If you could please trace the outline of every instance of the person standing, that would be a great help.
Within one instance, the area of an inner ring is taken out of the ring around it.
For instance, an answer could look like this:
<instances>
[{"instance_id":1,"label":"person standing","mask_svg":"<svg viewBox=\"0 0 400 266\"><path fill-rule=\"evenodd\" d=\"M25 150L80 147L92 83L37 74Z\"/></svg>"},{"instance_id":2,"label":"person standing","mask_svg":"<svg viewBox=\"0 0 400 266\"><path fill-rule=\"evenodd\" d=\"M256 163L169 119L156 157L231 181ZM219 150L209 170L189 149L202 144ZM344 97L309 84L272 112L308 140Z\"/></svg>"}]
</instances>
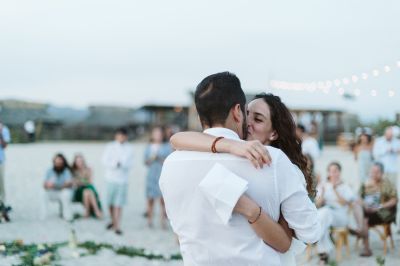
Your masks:
<instances>
[{"instance_id":1,"label":"person standing","mask_svg":"<svg viewBox=\"0 0 400 266\"><path fill-rule=\"evenodd\" d=\"M35 140L35 123L31 120L29 120L24 123L24 129L28 137L28 141L30 142L34 142Z\"/></svg>"},{"instance_id":2,"label":"person standing","mask_svg":"<svg viewBox=\"0 0 400 266\"><path fill-rule=\"evenodd\" d=\"M106 168L107 192L107 201L111 218L111 222L107 227L107 229L113 229L117 235L121 235L120 224L122 213L122 207L126 204L128 185L128 178L132 163L133 157L132 147L128 143L128 136L126 128L119 128L115 134L115 140L107 145L103 155L103 163Z\"/></svg>"},{"instance_id":3,"label":"person standing","mask_svg":"<svg viewBox=\"0 0 400 266\"><path fill-rule=\"evenodd\" d=\"M400 141L394 137L393 131L393 127L387 127L383 136L377 139L374 145L373 149L373 153L375 160L382 163L384 167L385 174L385 178L389 179L389 181L393 184L396 189L399 195L399 191L398 172L398 165L397 163L398 159L398 155L400 152ZM400 232L400 211L398 206L396 220L398 228L398 232Z\"/></svg>"},{"instance_id":4,"label":"person standing","mask_svg":"<svg viewBox=\"0 0 400 266\"><path fill-rule=\"evenodd\" d=\"M165 159L172 151L172 149L168 142L166 142L166 137L165 133L161 127L154 127L151 133L151 137L150 142L147 146L145 150L144 159L145 157L145 163L148 168L148 173L146 179L147 214L148 224L149 228L153 227L153 217L154 201L159 199L161 208L161 225L164 229L166 227L165 222L166 217L165 212L165 208L164 203L160 189L158 184L161 173L163 163Z\"/></svg>"},{"instance_id":5,"label":"person standing","mask_svg":"<svg viewBox=\"0 0 400 266\"><path fill-rule=\"evenodd\" d=\"M5 189L4 173L5 155L5 150L10 142L11 140L9 128L4 125L3 125L0 120L0 202L6 203L5 202L6 198Z\"/></svg>"},{"instance_id":6,"label":"person standing","mask_svg":"<svg viewBox=\"0 0 400 266\"><path fill-rule=\"evenodd\" d=\"M285 232L277 222L281 213L300 241L311 243L316 242L320 235L320 225L317 218L317 210L309 198L304 183L304 176L281 150L267 146L271 159L271 166L256 170L248 160L227 154L217 154L216 143L223 138L237 140L244 139L247 133L246 112L245 107L246 99L238 78L233 73L223 72L208 76L197 86L195 94L195 104L205 133L216 137L211 146L210 152L175 151L164 162L159 184L165 201L166 210L173 230L178 236L182 256L185 265L216 265L220 266L251 265L264 265L275 266L282 265L278 251L286 252L290 245L290 240L282 244L278 249L274 249L257 236L249 224L256 225L264 221L269 225L269 238L281 242ZM243 212L244 215L232 214L234 208L241 209L240 197L244 192L255 201L254 208ZM271 132L270 138L274 140L277 136Z\"/></svg>"},{"instance_id":7,"label":"person standing","mask_svg":"<svg viewBox=\"0 0 400 266\"><path fill-rule=\"evenodd\" d=\"M359 136L357 144L354 150L354 157L357 162L358 160L359 179L361 185L363 183L369 178L369 174L372 163L372 139L371 135L368 134L363 132Z\"/></svg>"},{"instance_id":8,"label":"person standing","mask_svg":"<svg viewBox=\"0 0 400 266\"><path fill-rule=\"evenodd\" d=\"M318 158L319 158L320 154L319 144L318 143L316 139L307 133L305 128L303 125L299 124L296 129L296 133L298 137L302 140L302 152L304 155L309 154L312 158L315 163Z\"/></svg>"}]
</instances>

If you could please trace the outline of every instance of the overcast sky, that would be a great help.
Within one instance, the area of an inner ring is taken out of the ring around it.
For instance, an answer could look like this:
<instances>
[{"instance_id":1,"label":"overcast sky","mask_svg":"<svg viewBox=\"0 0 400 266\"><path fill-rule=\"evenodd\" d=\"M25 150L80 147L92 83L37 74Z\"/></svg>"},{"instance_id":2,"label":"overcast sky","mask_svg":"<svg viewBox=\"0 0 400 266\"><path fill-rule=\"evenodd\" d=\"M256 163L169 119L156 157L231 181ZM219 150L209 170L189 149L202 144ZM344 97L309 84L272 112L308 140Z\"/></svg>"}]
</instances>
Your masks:
<instances>
[{"instance_id":1,"label":"overcast sky","mask_svg":"<svg viewBox=\"0 0 400 266\"><path fill-rule=\"evenodd\" d=\"M294 82L307 82L340 79L365 72L369 73L370 78L342 88L351 93L357 87L362 95L353 101L344 101L334 89L328 94L317 92L290 93L274 89L274 93L280 94L289 105L339 107L358 113L365 119L384 117L393 118L395 112L400 112L400 68L395 65L400 59L400 1L350 0L255 1L187 1L79 0L53 1L36 0L32 1L2 1L0 5L0 98L14 98L80 107L92 104L120 104L133 107L149 103L168 103L184 104L190 101L188 92L206 75L228 69L238 75L246 92L270 91L269 80L282 80ZM383 74L373 78L370 72L376 68ZM393 97L386 96L390 88L397 94ZM389 73L382 72L385 65L392 66ZM374 98L370 94L370 89L375 89L378 95Z\"/></svg>"}]
</instances>

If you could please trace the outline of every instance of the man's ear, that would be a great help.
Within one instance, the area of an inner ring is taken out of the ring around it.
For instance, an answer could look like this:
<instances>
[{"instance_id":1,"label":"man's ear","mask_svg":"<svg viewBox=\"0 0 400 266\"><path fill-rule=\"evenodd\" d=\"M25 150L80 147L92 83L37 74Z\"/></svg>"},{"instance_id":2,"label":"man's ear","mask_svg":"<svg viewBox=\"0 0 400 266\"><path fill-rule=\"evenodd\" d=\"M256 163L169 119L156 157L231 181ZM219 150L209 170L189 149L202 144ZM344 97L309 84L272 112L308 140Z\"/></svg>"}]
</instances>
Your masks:
<instances>
[{"instance_id":1,"label":"man's ear","mask_svg":"<svg viewBox=\"0 0 400 266\"><path fill-rule=\"evenodd\" d=\"M274 141L278 139L279 135L277 133L275 129L271 134L269 139L270 141Z\"/></svg>"},{"instance_id":2,"label":"man's ear","mask_svg":"<svg viewBox=\"0 0 400 266\"><path fill-rule=\"evenodd\" d=\"M239 123L241 120L243 113L242 115L242 111L240 105L241 104L237 104L231 108L232 116L235 122Z\"/></svg>"}]
</instances>

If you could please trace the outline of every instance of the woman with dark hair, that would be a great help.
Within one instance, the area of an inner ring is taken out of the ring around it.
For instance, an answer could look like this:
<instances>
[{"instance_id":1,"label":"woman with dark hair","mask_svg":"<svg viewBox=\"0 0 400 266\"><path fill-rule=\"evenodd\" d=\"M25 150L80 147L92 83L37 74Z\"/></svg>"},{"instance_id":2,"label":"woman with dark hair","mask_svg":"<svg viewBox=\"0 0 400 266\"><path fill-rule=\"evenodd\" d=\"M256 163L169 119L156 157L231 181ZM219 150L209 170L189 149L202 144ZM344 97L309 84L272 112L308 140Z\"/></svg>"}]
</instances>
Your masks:
<instances>
[{"instance_id":1,"label":"woman with dark hair","mask_svg":"<svg viewBox=\"0 0 400 266\"><path fill-rule=\"evenodd\" d=\"M45 210L44 216L46 216L47 208L47 204L48 200L55 201L59 201L61 209L61 214L64 219L68 220L72 219L72 215L70 207L71 198L72 190L71 191L72 183L72 177L69 165L64 155L60 153L54 156L53 161L53 165L46 173L45 177L44 188L46 192L47 199L45 201Z\"/></svg>"},{"instance_id":2,"label":"woman with dark hair","mask_svg":"<svg viewBox=\"0 0 400 266\"><path fill-rule=\"evenodd\" d=\"M307 158L302 154L301 147L301 141L296 135L296 127L291 113L278 96L263 93L258 95L248 104L247 115L247 140L249 141L244 142L226 139L219 140L215 145L216 151L230 153L247 158L257 167L261 167L268 159L264 145L269 145L281 149L298 168L299 175L304 175L305 178L304 183L311 198L315 196L315 188L309 167L307 165ZM194 132L180 132L171 137L171 143L175 149L180 149L202 151L210 151L210 148L214 141L215 137L202 133ZM289 228L281 214L279 222L288 234L280 239L269 239L268 232L270 223L274 221L263 211L263 219L251 225L260 238L272 247L278 249L284 239L291 239L293 235L293 231ZM244 211L251 209L258 205L246 195L242 195L237 203L242 207L234 210L245 216ZM291 262L287 262L283 256L286 265L295 265L294 257L291 254Z\"/></svg>"},{"instance_id":3,"label":"woman with dark hair","mask_svg":"<svg viewBox=\"0 0 400 266\"><path fill-rule=\"evenodd\" d=\"M369 177L369 173L372 163L372 147L373 149L372 139L371 135L367 134L368 133L362 132L358 138L358 141L354 149L354 157L357 162L358 160L359 180L361 184L365 182L368 178Z\"/></svg>"},{"instance_id":4,"label":"woman with dark hair","mask_svg":"<svg viewBox=\"0 0 400 266\"><path fill-rule=\"evenodd\" d=\"M146 214L149 228L153 227L153 217L154 201L159 199L161 208L161 225L164 229L166 227L165 223L166 217L165 211L165 207L161 192L158 184L160 177L163 163L165 159L172 151L169 143L166 143L166 136L164 131L162 127L153 127L151 134L150 142L146 147L144 156L145 160L145 163L148 168L148 172L146 178L146 187L147 209Z\"/></svg>"},{"instance_id":5,"label":"woman with dark hair","mask_svg":"<svg viewBox=\"0 0 400 266\"><path fill-rule=\"evenodd\" d=\"M72 167L73 179L76 189L73 197L73 201L83 203L85 208L85 218L89 217L90 215L95 216L100 219L102 218L101 205L97 192L92 182L93 181L92 172L91 168L87 166L84 156L80 154L75 155Z\"/></svg>"},{"instance_id":6,"label":"woman with dark hair","mask_svg":"<svg viewBox=\"0 0 400 266\"><path fill-rule=\"evenodd\" d=\"M321 262L326 263L328 262L328 254L334 248L330 235L330 227L334 227L347 228L349 222L348 215L350 206L353 206L355 213L359 206L356 202L357 198L349 186L344 183L341 177L342 166L337 162L331 162L327 168L327 181L321 185L315 201L318 208L318 214L320 218L322 230L323 233L321 238L317 243L317 248ZM365 233L361 231L356 232L360 235Z\"/></svg>"}]
</instances>

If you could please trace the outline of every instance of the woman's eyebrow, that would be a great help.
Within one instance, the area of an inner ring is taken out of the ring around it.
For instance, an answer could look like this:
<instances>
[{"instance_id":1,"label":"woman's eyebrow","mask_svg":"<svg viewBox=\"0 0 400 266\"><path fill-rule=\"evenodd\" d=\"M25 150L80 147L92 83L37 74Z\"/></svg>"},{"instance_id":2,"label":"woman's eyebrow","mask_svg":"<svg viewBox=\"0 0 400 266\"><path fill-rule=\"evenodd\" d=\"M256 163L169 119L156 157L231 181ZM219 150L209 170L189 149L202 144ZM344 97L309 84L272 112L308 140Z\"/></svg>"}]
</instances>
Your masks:
<instances>
[{"instance_id":1,"label":"woman's eyebrow","mask_svg":"<svg viewBox=\"0 0 400 266\"><path fill-rule=\"evenodd\" d=\"M264 114L256 112L254 112L254 115L259 116L263 116L261 117L266 118L266 116Z\"/></svg>"}]
</instances>

